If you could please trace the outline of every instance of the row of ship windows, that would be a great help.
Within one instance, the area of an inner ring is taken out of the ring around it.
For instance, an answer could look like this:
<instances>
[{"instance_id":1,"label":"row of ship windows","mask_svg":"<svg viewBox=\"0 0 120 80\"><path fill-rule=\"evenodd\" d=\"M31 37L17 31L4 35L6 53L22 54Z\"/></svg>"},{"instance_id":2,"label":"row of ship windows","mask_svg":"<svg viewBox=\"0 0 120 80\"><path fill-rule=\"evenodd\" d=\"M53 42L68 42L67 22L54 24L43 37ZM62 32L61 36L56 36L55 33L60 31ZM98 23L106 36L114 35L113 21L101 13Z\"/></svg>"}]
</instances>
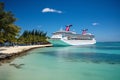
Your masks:
<instances>
[{"instance_id":1,"label":"row of ship windows","mask_svg":"<svg viewBox=\"0 0 120 80\"><path fill-rule=\"evenodd\" d=\"M92 38L68 38L68 40L92 40Z\"/></svg>"}]
</instances>

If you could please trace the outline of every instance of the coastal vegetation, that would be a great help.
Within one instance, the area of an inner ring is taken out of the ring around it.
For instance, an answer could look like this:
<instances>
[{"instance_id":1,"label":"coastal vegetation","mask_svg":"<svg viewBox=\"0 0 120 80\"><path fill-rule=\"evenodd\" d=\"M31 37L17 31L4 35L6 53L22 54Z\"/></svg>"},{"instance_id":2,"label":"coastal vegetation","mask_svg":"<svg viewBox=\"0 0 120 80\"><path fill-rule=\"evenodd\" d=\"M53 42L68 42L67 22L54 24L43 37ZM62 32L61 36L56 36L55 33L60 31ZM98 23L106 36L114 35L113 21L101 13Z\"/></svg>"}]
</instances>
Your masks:
<instances>
[{"instance_id":1,"label":"coastal vegetation","mask_svg":"<svg viewBox=\"0 0 120 80\"><path fill-rule=\"evenodd\" d=\"M13 23L17 20L17 17L16 19L11 11L5 11L4 8L4 3L2 2L0 2L0 46L4 45L5 43L9 43L9 45L18 44L26 44L24 45L28 44L26 45L30 44L34 44L47 43L46 39L46 37L47 39L46 34L48 34L42 31L37 30L27 31L27 30L22 33L24 34L20 35L20 32L21 28Z\"/></svg>"},{"instance_id":2,"label":"coastal vegetation","mask_svg":"<svg viewBox=\"0 0 120 80\"><path fill-rule=\"evenodd\" d=\"M24 31L22 35L19 37L18 42L20 44L24 44L29 45L33 44L31 45L36 44L43 44L48 43L46 40L47 37L46 36L47 33L44 32L39 30L34 30L30 31L26 30L27 31Z\"/></svg>"}]
</instances>

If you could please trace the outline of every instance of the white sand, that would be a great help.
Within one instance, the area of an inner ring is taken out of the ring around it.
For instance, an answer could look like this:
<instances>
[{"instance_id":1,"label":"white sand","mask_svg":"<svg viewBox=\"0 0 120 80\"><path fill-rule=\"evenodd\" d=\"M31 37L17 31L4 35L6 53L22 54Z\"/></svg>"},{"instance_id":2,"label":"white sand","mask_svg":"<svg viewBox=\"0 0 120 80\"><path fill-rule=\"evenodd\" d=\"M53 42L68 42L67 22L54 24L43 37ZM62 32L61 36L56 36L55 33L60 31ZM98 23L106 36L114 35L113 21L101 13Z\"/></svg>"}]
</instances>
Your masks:
<instances>
[{"instance_id":1,"label":"white sand","mask_svg":"<svg viewBox=\"0 0 120 80\"><path fill-rule=\"evenodd\" d=\"M47 45L35 45L25 46L21 46L9 47L0 47L0 53L8 54L12 54L22 52L30 49L33 48L42 47L51 46L53 45L49 44Z\"/></svg>"}]
</instances>

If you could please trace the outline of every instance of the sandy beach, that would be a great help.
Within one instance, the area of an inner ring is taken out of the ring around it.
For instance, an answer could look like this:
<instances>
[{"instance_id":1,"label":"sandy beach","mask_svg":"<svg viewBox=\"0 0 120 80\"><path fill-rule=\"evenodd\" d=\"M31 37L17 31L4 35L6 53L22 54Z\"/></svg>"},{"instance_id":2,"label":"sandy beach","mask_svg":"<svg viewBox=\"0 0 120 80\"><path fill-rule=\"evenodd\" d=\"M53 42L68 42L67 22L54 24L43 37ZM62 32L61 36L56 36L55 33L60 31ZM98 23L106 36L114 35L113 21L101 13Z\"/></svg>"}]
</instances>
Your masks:
<instances>
[{"instance_id":1,"label":"sandy beach","mask_svg":"<svg viewBox=\"0 0 120 80\"><path fill-rule=\"evenodd\" d=\"M7 47L0 47L0 53L5 54L11 54L23 52L30 49L34 48L47 47L51 46L51 44L46 44L48 45L35 45L25 46L21 46Z\"/></svg>"},{"instance_id":2,"label":"sandy beach","mask_svg":"<svg viewBox=\"0 0 120 80\"><path fill-rule=\"evenodd\" d=\"M22 55L22 53L23 53L32 49L45 47L49 47L53 45L49 44L45 44L47 45L36 45L22 46L17 46L11 47L13 46L9 47L0 47L0 61L5 60L13 59L11 58L17 56Z\"/></svg>"}]
</instances>

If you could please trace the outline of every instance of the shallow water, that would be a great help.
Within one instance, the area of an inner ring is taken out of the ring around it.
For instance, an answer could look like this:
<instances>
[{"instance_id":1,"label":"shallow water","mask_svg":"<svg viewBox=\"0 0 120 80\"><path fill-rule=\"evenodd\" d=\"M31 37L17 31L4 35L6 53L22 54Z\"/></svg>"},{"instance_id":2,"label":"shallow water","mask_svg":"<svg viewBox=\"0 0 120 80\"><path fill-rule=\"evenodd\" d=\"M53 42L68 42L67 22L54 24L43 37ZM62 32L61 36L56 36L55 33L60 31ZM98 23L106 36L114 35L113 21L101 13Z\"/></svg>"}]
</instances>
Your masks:
<instances>
[{"instance_id":1,"label":"shallow water","mask_svg":"<svg viewBox=\"0 0 120 80\"><path fill-rule=\"evenodd\" d=\"M41 48L33 50L34 51L27 52L28 55L17 58L13 61L10 63L2 64L2 66L0 66L0 80L120 80L120 43L116 42L112 43L108 42L100 43L98 43L94 45L84 46L79 46L61 47L55 47Z\"/></svg>"}]
</instances>

